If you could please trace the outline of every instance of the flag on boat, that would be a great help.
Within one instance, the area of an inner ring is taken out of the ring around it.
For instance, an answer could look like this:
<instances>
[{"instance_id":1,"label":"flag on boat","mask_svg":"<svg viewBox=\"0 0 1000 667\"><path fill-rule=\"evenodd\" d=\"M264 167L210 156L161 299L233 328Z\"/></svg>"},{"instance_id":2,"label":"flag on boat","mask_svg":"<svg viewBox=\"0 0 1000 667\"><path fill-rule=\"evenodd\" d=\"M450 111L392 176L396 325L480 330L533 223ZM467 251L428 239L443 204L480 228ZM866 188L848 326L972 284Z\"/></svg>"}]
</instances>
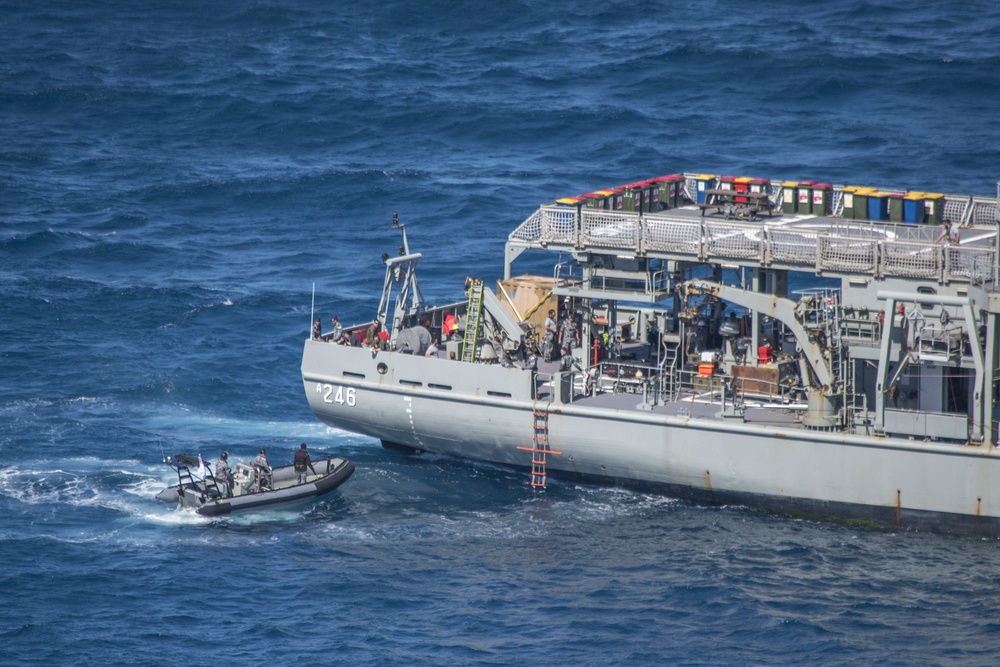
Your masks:
<instances>
[{"instance_id":1,"label":"flag on boat","mask_svg":"<svg viewBox=\"0 0 1000 667\"><path fill-rule=\"evenodd\" d=\"M207 478L209 474L209 470L204 461L201 454L199 452L199 463L198 474L203 480Z\"/></svg>"}]
</instances>

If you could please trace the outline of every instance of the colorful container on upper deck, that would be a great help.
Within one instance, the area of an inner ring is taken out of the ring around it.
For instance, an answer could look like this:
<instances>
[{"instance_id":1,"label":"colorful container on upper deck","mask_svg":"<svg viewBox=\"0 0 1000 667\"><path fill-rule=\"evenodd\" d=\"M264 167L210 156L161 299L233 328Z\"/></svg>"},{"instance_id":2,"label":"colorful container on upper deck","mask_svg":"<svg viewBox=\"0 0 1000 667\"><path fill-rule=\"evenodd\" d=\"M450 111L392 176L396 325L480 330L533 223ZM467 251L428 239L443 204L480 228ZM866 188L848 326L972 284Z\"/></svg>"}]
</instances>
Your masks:
<instances>
[{"instance_id":1,"label":"colorful container on upper deck","mask_svg":"<svg viewBox=\"0 0 1000 667\"><path fill-rule=\"evenodd\" d=\"M585 200L587 208L594 209L604 209L608 207L608 197L610 193L604 190L581 194L581 197Z\"/></svg>"},{"instance_id":2,"label":"colorful container on upper deck","mask_svg":"<svg viewBox=\"0 0 1000 667\"><path fill-rule=\"evenodd\" d=\"M832 184L826 183L814 183L811 187L811 201L810 210L813 215L820 216L826 216L830 211L832 188Z\"/></svg>"},{"instance_id":3,"label":"colorful container on upper deck","mask_svg":"<svg viewBox=\"0 0 1000 667\"><path fill-rule=\"evenodd\" d=\"M751 178L749 184L750 192L761 193L766 193L770 196L770 180L762 178Z\"/></svg>"},{"instance_id":4,"label":"colorful container on upper deck","mask_svg":"<svg viewBox=\"0 0 1000 667\"><path fill-rule=\"evenodd\" d=\"M643 209L643 188L641 183L637 182L633 182L622 187L622 210L628 211L641 212Z\"/></svg>"},{"instance_id":5,"label":"colorful container on upper deck","mask_svg":"<svg viewBox=\"0 0 1000 667\"><path fill-rule=\"evenodd\" d=\"M610 193L609 200L611 210L618 211L623 210L623 202L624 186L620 186L611 188L607 191Z\"/></svg>"},{"instance_id":6,"label":"colorful container on upper deck","mask_svg":"<svg viewBox=\"0 0 1000 667\"><path fill-rule=\"evenodd\" d=\"M892 222L904 222L904 203L903 194L899 193L887 193L888 219Z\"/></svg>"},{"instance_id":7,"label":"colorful container on upper deck","mask_svg":"<svg viewBox=\"0 0 1000 667\"><path fill-rule=\"evenodd\" d=\"M737 177L733 176L719 176L717 180L717 189L724 190L735 190L734 183Z\"/></svg>"},{"instance_id":8,"label":"colorful container on upper deck","mask_svg":"<svg viewBox=\"0 0 1000 667\"><path fill-rule=\"evenodd\" d=\"M643 194L644 210L650 212L660 210L659 202L659 184L650 179L641 182L643 190Z\"/></svg>"},{"instance_id":9,"label":"colorful container on upper deck","mask_svg":"<svg viewBox=\"0 0 1000 667\"><path fill-rule=\"evenodd\" d=\"M869 212L868 207L868 202L870 194L876 191L874 188L862 187L855 188L854 197L853 218L860 220L868 219Z\"/></svg>"},{"instance_id":10,"label":"colorful container on upper deck","mask_svg":"<svg viewBox=\"0 0 1000 667\"><path fill-rule=\"evenodd\" d=\"M810 181L800 181L797 188L796 207L796 212L800 214L811 214L811 191L816 182Z\"/></svg>"},{"instance_id":11,"label":"colorful container on upper deck","mask_svg":"<svg viewBox=\"0 0 1000 667\"><path fill-rule=\"evenodd\" d=\"M696 203L701 204L706 202L706 191L713 188L715 181L715 175L711 174L699 174L695 176L697 192L696 193Z\"/></svg>"},{"instance_id":12,"label":"colorful container on upper deck","mask_svg":"<svg viewBox=\"0 0 1000 667\"><path fill-rule=\"evenodd\" d=\"M855 195L858 188L854 186L844 186L841 188L842 198L842 210L841 217L845 219L854 219Z\"/></svg>"},{"instance_id":13,"label":"colorful container on upper deck","mask_svg":"<svg viewBox=\"0 0 1000 667\"><path fill-rule=\"evenodd\" d=\"M882 221L887 219L887 194L879 191L873 191L868 194L867 205L868 203L868 219L875 221Z\"/></svg>"},{"instance_id":14,"label":"colorful container on upper deck","mask_svg":"<svg viewBox=\"0 0 1000 667\"><path fill-rule=\"evenodd\" d=\"M750 182L752 179L748 177L736 177L733 182L734 188L737 193L744 193L749 192ZM737 196L734 198L736 202L744 203L749 201L749 198Z\"/></svg>"},{"instance_id":15,"label":"colorful container on upper deck","mask_svg":"<svg viewBox=\"0 0 1000 667\"><path fill-rule=\"evenodd\" d=\"M660 202L662 207L667 208L677 208L683 206L686 202L687 198L685 190L686 182L685 176L681 174L672 174L653 179L660 184ZM668 199L664 199L664 192L668 193Z\"/></svg>"},{"instance_id":16,"label":"colorful container on upper deck","mask_svg":"<svg viewBox=\"0 0 1000 667\"><path fill-rule=\"evenodd\" d=\"M799 182L786 181L781 183L782 191L782 209L783 213L795 213L797 204Z\"/></svg>"},{"instance_id":17,"label":"colorful container on upper deck","mask_svg":"<svg viewBox=\"0 0 1000 667\"><path fill-rule=\"evenodd\" d=\"M909 192L903 198L904 222L918 224L923 223L925 218L924 197L924 192Z\"/></svg>"},{"instance_id":18,"label":"colorful container on upper deck","mask_svg":"<svg viewBox=\"0 0 1000 667\"><path fill-rule=\"evenodd\" d=\"M923 193L924 202L925 222L929 224L939 225L943 223L944 215L944 195L940 193Z\"/></svg>"},{"instance_id":19,"label":"colorful container on upper deck","mask_svg":"<svg viewBox=\"0 0 1000 667\"><path fill-rule=\"evenodd\" d=\"M578 207L585 202L584 195L579 197L569 197L563 198L556 200L556 204L561 207Z\"/></svg>"}]
</instances>

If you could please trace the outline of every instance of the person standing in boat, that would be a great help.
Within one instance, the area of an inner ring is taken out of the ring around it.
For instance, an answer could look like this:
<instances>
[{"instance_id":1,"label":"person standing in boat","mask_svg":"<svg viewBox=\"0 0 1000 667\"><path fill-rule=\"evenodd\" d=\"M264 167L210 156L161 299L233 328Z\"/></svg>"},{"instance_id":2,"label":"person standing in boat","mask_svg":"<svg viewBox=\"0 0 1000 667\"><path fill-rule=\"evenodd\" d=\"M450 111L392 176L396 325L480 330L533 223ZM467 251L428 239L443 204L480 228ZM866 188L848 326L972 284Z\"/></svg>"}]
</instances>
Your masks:
<instances>
[{"instance_id":1,"label":"person standing in boat","mask_svg":"<svg viewBox=\"0 0 1000 667\"><path fill-rule=\"evenodd\" d=\"M312 339L317 341L322 340L322 329L321 318L317 316L312 327Z\"/></svg>"},{"instance_id":2,"label":"person standing in boat","mask_svg":"<svg viewBox=\"0 0 1000 667\"><path fill-rule=\"evenodd\" d=\"M223 452L220 456L215 465L214 477L216 478L217 483L222 483L226 497L230 497L232 493L233 480L231 472L228 465L228 452Z\"/></svg>"},{"instance_id":3,"label":"person standing in boat","mask_svg":"<svg viewBox=\"0 0 1000 667\"><path fill-rule=\"evenodd\" d=\"M264 490L271 487L271 468L266 453L266 449L262 448L259 454L252 462L258 474L258 490Z\"/></svg>"},{"instance_id":4,"label":"person standing in boat","mask_svg":"<svg viewBox=\"0 0 1000 667\"><path fill-rule=\"evenodd\" d=\"M956 245L959 243L960 233L959 229L953 225L949 218L943 221L943 230L934 242L938 243L947 238L948 243L952 245Z\"/></svg>"},{"instance_id":5,"label":"person standing in boat","mask_svg":"<svg viewBox=\"0 0 1000 667\"><path fill-rule=\"evenodd\" d=\"M295 452L293 463L298 477L298 483L303 485L307 480L307 469L312 471L315 476L317 474L311 462L306 443L301 443L299 450Z\"/></svg>"}]
</instances>

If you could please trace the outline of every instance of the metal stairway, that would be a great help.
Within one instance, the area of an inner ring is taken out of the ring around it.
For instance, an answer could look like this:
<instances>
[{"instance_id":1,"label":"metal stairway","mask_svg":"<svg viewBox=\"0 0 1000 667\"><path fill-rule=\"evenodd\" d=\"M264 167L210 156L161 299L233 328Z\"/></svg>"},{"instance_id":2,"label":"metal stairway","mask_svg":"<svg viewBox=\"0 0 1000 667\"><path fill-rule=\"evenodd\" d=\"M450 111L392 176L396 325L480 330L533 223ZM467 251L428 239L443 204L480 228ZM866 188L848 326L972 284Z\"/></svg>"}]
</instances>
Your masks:
<instances>
[{"instance_id":1,"label":"metal stairway","mask_svg":"<svg viewBox=\"0 0 1000 667\"><path fill-rule=\"evenodd\" d=\"M561 452L550 449L548 438L548 412L547 406L543 409L534 408L533 413L533 447L518 446L517 449L532 452L531 487L536 488L546 488L547 473L546 468L548 455L560 455Z\"/></svg>"},{"instance_id":2,"label":"metal stairway","mask_svg":"<svg viewBox=\"0 0 1000 667\"><path fill-rule=\"evenodd\" d=\"M469 279L468 284L468 292L469 298L466 313L466 326L461 358L466 362L472 362L476 361L477 342L479 338L481 324L483 293L484 285L481 279Z\"/></svg>"}]
</instances>

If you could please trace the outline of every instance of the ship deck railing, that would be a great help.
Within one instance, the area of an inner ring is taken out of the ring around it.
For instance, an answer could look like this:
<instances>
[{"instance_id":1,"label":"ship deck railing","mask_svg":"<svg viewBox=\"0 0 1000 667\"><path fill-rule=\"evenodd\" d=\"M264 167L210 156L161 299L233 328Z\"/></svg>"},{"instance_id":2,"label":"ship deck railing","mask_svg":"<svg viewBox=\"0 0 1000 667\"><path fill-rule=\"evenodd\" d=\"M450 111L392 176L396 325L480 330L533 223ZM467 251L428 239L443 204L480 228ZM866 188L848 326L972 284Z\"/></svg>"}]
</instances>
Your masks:
<instances>
[{"instance_id":1,"label":"ship deck railing","mask_svg":"<svg viewBox=\"0 0 1000 667\"><path fill-rule=\"evenodd\" d=\"M585 370L577 367L572 377L572 392L561 400L565 402L578 402L588 397L609 394L641 397L650 404L663 404L688 400L696 396L703 402L731 409L750 403L766 402L773 405L791 406L800 390L786 382L775 382L757 377L736 377L717 370L707 375L692 369L662 368L653 364L628 360L603 360L589 370L592 379L588 383ZM561 376L558 372L545 370L536 374L540 395L556 395Z\"/></svg>"},{"instance_id":2,"label":"ship deck railing","mask_svg":"<svg viewBox=\"0 0 1000 667\"><path fill-rule=\"evenodd\" d=\"M934 243L941 230L936 226L779 214L772 219L732 221L705 219L692 207L650 212L615 211L545 205L537 210L508 237L508 261L529 247L578 252L612 253L688 261L743 264L833 273L993 284L997 278L996 226L962 229L960 245Z\"/></svg>"}]
</instances>

